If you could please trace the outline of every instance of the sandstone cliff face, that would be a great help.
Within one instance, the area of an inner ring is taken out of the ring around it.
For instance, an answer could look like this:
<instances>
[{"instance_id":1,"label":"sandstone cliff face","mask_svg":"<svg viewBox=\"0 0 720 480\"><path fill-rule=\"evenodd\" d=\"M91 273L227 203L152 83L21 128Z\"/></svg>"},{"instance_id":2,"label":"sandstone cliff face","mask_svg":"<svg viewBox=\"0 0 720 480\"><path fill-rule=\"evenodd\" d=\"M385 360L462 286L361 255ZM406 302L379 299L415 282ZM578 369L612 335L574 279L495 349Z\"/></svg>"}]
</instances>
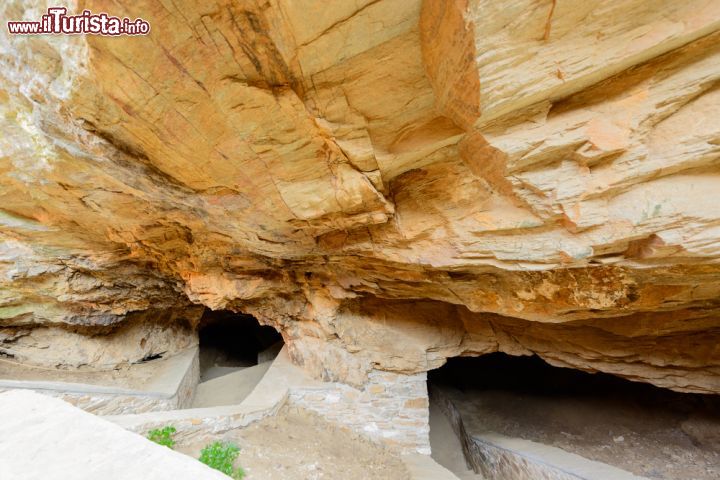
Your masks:
<instances>
[{"instance_id":1,"label":"sandstone cliff face","mask_svg":"<svg viewBox=\"0 0 720 480\"><path fill-rule=\"evenodd\" d=\"M324 377L359 384L371 368L413 373L439 367L447 357L500 351L522 355L535 353L554 364L611 373L681 391L720 392L720 3L713 0L612 1L520 0L507 1L372 0L332 2L269 0L173 2L88 0L69 4L71 10L89 9L150 21L148 37L48 36L0 38L0 351L32 363L74 365L113 362L97 356L97 335L120 325L145 325L146 334L135 332L115 361L133 361L160 348L171 350L184 344L177 331L152 325L195 325L201 306L247 312L281 330L296 361ZM10 1L0 6L1 19L36 19L47 9L46 1ZM48 339L53 331L74 332L92 345L78 355Z\"/></svg>"}]
</instances>

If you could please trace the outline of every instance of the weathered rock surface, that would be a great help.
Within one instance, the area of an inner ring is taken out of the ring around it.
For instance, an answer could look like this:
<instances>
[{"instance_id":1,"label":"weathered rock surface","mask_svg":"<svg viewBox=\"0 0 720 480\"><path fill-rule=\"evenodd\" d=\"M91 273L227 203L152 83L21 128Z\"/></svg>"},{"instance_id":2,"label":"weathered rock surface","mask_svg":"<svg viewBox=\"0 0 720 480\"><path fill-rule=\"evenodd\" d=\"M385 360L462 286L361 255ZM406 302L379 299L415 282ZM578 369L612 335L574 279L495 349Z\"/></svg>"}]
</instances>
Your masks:
<instances>
[{"instance_id":1,"label":"weathered rock surface","mask_svg":"<svg viewBox=\"0 0 720 480\"><path fill-rule=\"evenodd\" d=\"M281 329L296 361L329 378L361 384L370 368L412 373L438 367L449 356L487 353L536 354L555 364L611 373L682 391L720 392L720 89L720 3L712 0L613 1L515 0L510 2L393 0L334 2L269 0L174 2L87 0L69 6L148 20L152 29L148 37L50 36L0 36L0 317L0 350L15 355L23 331L35 328L111 328L139 316L150 319L161 309L192 325L198 314L183 314L191 304L247 312ZM48 5L42 1L5 1L0 10L6 19L37 19Z\"/></svg>"}]
</instances>

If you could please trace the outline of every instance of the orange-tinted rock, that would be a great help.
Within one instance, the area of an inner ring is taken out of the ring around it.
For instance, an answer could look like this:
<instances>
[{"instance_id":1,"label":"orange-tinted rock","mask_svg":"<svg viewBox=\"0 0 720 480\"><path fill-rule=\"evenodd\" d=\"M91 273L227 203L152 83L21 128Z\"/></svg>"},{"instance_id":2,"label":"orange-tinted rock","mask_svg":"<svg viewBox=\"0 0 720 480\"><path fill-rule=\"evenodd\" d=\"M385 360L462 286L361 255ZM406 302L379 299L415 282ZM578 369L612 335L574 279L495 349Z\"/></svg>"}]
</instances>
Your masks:
<instances>
[{"instance_id":1,"label":"orange-tinted rock","mask_svg":"<svg viewBox=\"0 0 720 480\"><path fill-rule=\"evenodd\" d=\"M487 353L538 354L553 364L606 372L683 391L720 392L720 124L716 119L720 104L720 11L717 2L673 0L585 1L446 2L411 0L340 2L334 9L316 0L172 2L85 0L75 6L150 21L148 37L0 36L0 301L0 352L32 357L31 337L18 341L20 329L81 327L96 333L139 316L152 323L155 310L178 312L195 305L248 312L282 330L293 359L325 378L359 384L371 368L413 373L438 367L449 356ZM47 8L47 2L26 0L1 5L2 19L36 18ZM118 357L146 354L134 347Z\"/></svg>"}]
</instances>

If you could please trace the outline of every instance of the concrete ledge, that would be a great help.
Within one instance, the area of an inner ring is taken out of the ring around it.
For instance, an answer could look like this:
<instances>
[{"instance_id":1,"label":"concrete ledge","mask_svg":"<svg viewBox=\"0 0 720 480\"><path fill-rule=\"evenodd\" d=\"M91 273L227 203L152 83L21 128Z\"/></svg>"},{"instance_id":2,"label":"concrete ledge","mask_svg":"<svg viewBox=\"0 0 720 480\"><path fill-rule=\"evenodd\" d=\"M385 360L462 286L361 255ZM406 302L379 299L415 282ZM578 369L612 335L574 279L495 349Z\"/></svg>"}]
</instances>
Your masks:
<instances>
[{"instance_id":1,"label":"concrete ledge","mask_svg":"<svg viewBox=\"0 0 720 480\"><path fill-rule=\"evenodd\" d=\"M594 461L558 448L522 439L509 437L493 432L467 432L461 414L450 398L436 387L432 392L433 399L448 417L456 433L460 438L466 457L474 470L488 478L501 480L649 480L616 467L600 462Z\"/></svg>"},{"instance_id":2,"label":"concrete ledge","mask_svg":"<svg viewBox=\"0 0 720 480\"><path fill-rule=\"evenodd\" d=\"M218 434L232 429L244 427L267 416L275 414L287 401L290 388L296 385L304 385L316 382L309 379L303 370L292 364L285 348L283 348L254 389L240 404L236 405L186 409L125 415L111 415L104 418L131 431L144 434L151 429L171 425L177 429L176 438L183 441L207 435Z\"/></svg>"},{"instance_id":3,"label":"concrete ledge","mask_svg":"<svg viewBox=\"0 0 720 480\"><path fill-rule=\"evenodd\" d=\"M244 399L251 393L266 373L272 362L267 362L233 371L202 382L198 384L193 402L190 408L206 408L219 406L236 405L241 404Z\"/></svg>"},{"instance_id":4,"label":"concrete ledge","mask_svg":"<svg viewBox=\"0 0 720 480\"><path fill-rule=\"evenodd\" d=\"M640 477L618 468L601 462L594 461L558 448L522 439L508 437L494 433L471 436L472 448L476 456L492 462L482 470L501 472L506 476L498 476L493 478L510 478L517 479L526 477L519 476L517 472L527 472L527 478L540 479L603 480L611 479L616 480L648 480L644 477Z\"/></svg>"},{"instance_id":5,"label":"concrete ledge","mask_svg":"<svg viewBox=\"0 0 720 480\"><path fill-rule=\"evenodd\" d=\"M103 384L98 372L56 372L57 375L63 374L75 381L55 381L40 379L32 379L0 378L0 392L8 390L30 390L47 395L60 398L84 410L99 415L145 412L183 408L191 404L199 377L198 347L193 347L173 356L146 363L129 366L114 378L111 385ZM117 385L119 380L126 380L133 388L123 388ZM19 373L27 374L30 369L18 364ZM13 371L6 366L5 371Z\"/></svg>"}]
</instances>

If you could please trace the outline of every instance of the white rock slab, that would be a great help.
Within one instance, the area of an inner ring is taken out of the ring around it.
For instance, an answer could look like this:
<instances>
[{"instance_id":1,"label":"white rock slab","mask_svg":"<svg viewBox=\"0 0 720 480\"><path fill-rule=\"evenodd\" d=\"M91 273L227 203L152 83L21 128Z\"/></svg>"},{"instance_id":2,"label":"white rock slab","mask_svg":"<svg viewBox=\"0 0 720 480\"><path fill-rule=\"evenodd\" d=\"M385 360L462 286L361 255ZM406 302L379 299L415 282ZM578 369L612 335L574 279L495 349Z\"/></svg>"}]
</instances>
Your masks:
<instances>
[{"instance_id":1,"label":"white rock slab","mask_svg":"<svg viewBox=\"0 0 720 480\"><path fill-rule=\"evenodd\" d=\"M153 443L112 423L77 408L61 400L25 390L13 390L0 394L0 424L2 431L0 438L0 479L7 480L179 480L228 480L226 476L189 457Z\"/></svg>"}]
</instances>

